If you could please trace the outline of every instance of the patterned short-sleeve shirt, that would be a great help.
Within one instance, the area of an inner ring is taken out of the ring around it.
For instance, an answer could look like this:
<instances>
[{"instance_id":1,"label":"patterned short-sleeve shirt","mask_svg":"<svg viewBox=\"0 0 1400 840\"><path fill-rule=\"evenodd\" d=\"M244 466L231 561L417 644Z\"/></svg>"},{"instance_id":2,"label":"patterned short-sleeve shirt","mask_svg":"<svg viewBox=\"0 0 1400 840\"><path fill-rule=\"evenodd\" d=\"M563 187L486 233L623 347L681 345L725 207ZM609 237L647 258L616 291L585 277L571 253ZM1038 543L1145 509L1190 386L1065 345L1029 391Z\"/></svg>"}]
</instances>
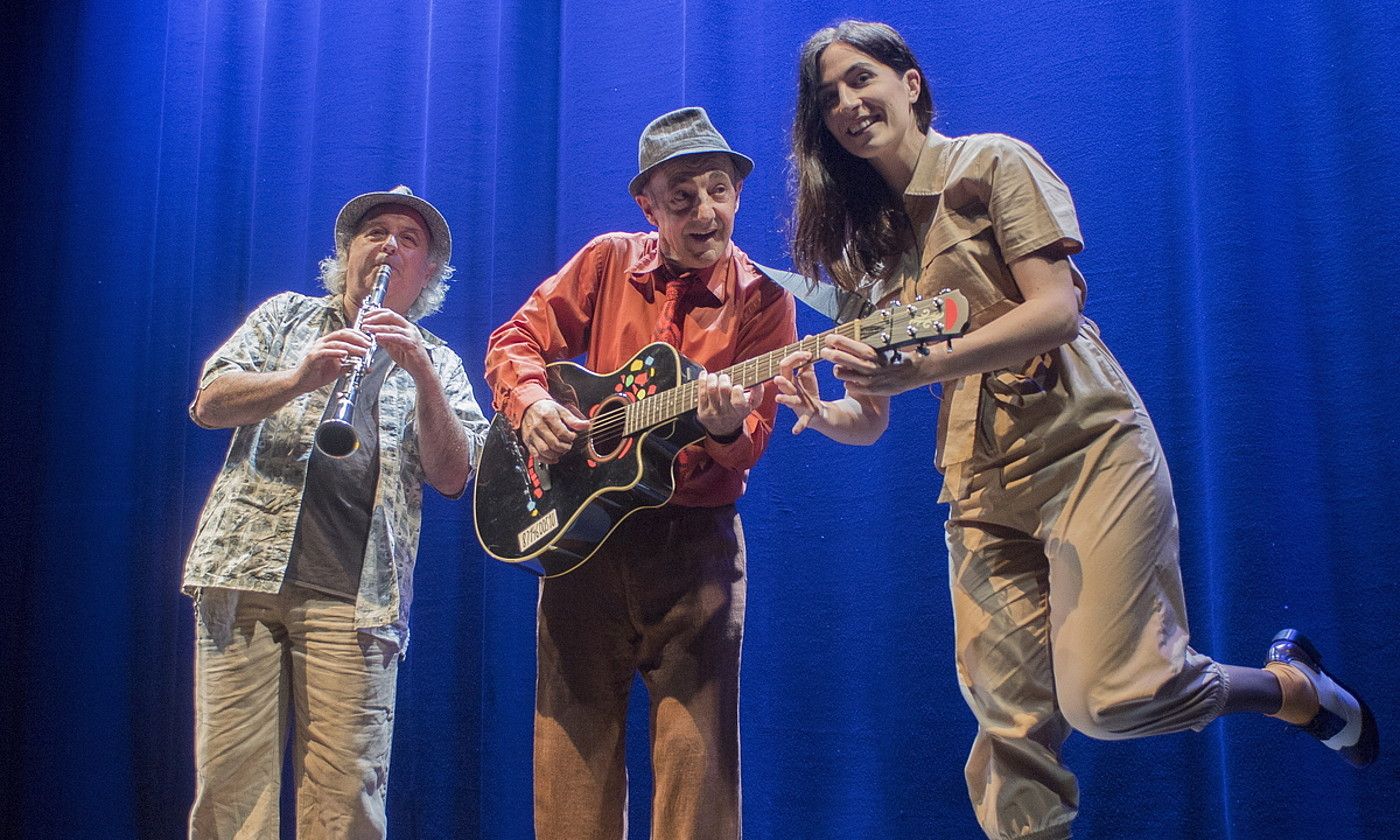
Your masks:
<instances>
[{"instance_id":1,"label":"patterned short-sleeve shirt","mask_svg":"<svg viewBox=\"0 0 1400 840\"><path fill-rule=\"evenodd\" d=\"M297 396L260 422L235 428L228 453L201 515L184 569L184 591L195 595L206 589L276 592L280 589L288 562L315 431L334 384ZM415 558L420 536L423 476L415 417L416 393L414 380L403 368L393 367L383 383L378 402L380 468L356 605L356 626L405 646ZM224 374L235 371L268 372L295 368L318 337L347 325L336 296L312 297L286 292L264 301L206 362L199 383L200 391ZM450 406L467 433L470 461L476 463L487 426L459 357L439 338L418 327Z\"/></svg>"}]
</instances>

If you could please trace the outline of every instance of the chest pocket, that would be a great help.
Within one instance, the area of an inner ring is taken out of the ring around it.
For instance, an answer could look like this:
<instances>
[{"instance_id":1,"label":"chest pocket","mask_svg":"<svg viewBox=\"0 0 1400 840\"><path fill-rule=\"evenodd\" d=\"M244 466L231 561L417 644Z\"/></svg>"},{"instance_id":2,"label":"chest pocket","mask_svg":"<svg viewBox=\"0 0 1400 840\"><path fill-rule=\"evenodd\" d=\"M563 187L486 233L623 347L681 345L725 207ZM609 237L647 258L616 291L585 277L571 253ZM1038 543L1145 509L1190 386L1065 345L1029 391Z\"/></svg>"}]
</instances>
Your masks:
<instances>
[{"instance_id":1,"label":"chest pocket","mask_svg":"<svg viewBox=\"0 0 1400 840\"><path fill-rule=\"evenodd\" d=\"M922 255L922 267L926 272L937 258L961 242L978 236L991 227L991 219L984 214L968 215L946 208L941 203L934 213L931 221L924 232L921 251Z\"/></svg>"},{"instance_id":2,"label":"chest pocket","mask_svg":"<svg viewBox=\"0 0 1400 840\"><path fill-rule=\"evenodd\" d=\"M944 288L958 289L968 300L972 328L976 329L1013 309L1020 297L1001 255L989 217L983 210L968 213L948 208L940 202L922 235L921 266L916 292L925 297L937 294Z\"/></svg>"}]
</instances>

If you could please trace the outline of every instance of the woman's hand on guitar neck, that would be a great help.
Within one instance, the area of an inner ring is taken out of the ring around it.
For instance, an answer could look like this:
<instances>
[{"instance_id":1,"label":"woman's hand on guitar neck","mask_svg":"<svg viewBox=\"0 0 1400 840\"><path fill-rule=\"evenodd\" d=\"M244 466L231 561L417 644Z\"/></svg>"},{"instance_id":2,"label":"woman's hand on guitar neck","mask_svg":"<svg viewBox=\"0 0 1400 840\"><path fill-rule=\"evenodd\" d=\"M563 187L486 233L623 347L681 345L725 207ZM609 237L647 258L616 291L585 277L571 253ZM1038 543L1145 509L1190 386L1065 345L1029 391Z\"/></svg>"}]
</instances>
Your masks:
<instances>
[{"instance_id":1,"label":"woman's hand on guitar neck","mask_svg":"<svg viewBox=\"0 0 1400 840\"><path fill-rule=\"evenodd\" d=\"M808 351L796 351L783 359L780 363L781 374L774 379L779 391L775 401L793 410L797 419L791 430L792 435L799 434L807 428L814 417L823 417L827 404L820 400L820 388L813 365L814 356Z\"/></svg>"},{"instance_id":2,"label":"woman's hand on guitar neck","mask_svg":"<svg viewBox=\"0 0 1400 840\"><path fill-rule=\"evenodd\" d=\"M522 419L520 433L528 452L538 460L551 464L555 463L572 448L578 434L589 427L589 421L580 417L556 401L545 398L532 403L527 409Z\"/></svg>"},{"instance_id":3,"label":"woman's hand on guitar neck","mask_svg":"<svg viewBox=\"0 0 1400 840\"><path fill-rule=\"evenodd\" d=\"M813 364L817 359L811 352L795 351L780 362L781 374L774 379L779 391L777 402L793 410L797 417L791 433L798 434L810 427L835 441L855 445L867 445L877 440L888 425L889 401L887 397L846 395L843 399L832 401L821 400L818 383Z\"/></svg>"},{"instance_id":4,"label":"woman's hand on guitar neck","mask_svg":"<svg viewBox=\"0 0 1400 840\"><path fill-rule=\"evenodd\" d=\"M865 343L840 335L828 335L824 341L820 356L833 364L833 373L846 387L847 393L854 397L880 397L887 398L943 379L936 370L943 360L941 355L897 354L894 361L887 361L884 355Z\"/></svg>"}]
</instances>

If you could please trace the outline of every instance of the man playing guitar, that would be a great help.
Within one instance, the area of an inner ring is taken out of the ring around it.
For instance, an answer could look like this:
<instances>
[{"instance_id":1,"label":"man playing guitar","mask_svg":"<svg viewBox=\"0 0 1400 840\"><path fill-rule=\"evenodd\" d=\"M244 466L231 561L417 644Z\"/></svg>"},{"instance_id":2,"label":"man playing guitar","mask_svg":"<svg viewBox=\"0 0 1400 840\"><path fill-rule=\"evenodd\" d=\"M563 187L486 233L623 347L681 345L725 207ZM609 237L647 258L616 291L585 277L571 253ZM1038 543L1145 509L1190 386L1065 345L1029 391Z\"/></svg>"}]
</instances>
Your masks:
<instances>
[{"instance_id":1,"label":"man playing guitar","mask_svg":"<svg viewBox=\"0 0 1400 840\"><path fill-rule=\"evenodd\" d=\"M725 375L706 373L697 379L695 417L705 434L700 443L683 448L674 459L675 491L664 506L638 511L619 522L588 562L566 575L541 580L538 622L538 669L535 726L535 828L539 840L622 839L627 791L623 742L632 676L639 672L650 694L654 796L652 837L718 839L739 837L738 673L745 601L745 550L735 503L770 436L776 407L772 384L742 389ZM581 443L590 422L550 396L546 364L583 355L591 371L614 371L650 342L663 340L708 371L717 371L796 341L793 297L761 273L730 239L742 187L753 163L732 150L701 108L683 108L655 119L640 136L638 173L628 187L655 233L608 233L596 238L535 290L517 313L491 335L485 364L496 407L518 431L532 467L554 463ZM646 392L645 370L625 385Z\"/></svg>"}]
</instances>

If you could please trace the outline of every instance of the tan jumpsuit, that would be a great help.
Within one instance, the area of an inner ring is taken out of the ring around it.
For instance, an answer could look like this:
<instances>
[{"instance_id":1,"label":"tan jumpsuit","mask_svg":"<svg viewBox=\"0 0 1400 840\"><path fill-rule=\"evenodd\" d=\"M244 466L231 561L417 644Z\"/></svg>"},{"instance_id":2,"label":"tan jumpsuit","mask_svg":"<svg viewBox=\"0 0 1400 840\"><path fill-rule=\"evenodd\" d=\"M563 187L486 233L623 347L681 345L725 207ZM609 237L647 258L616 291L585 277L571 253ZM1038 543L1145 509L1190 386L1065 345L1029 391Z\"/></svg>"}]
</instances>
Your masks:
<instances>
[{"instance_id":1,"label":"tan jumpsuit","mask_svg":"<svg viewBox=\"0 0 1400 840\"><path fill-rule=\"evenodd\" d=\"M1087 318L1074 341L1027 362L1023 369L998 371L945 383L938 435L938 466L946 476L941 500L951 504L946 532L960 687L980 726L964 772L977 817L990 838L1064 838L1078 809L1076 777L1060 762L1060 747L1072 728L1096 738L1115 739L1202 728L1221 713L1228 687L1223 669L1191 648L1178 562L1178 527L1169 474L1153 425L1137 393ZM897 275L871 292L874 299L959 289L968 297L974 330L1013 308L1021 298L1007 264L1036 251L1068 257L1083 247L1069 191L1032 148L1002 135L977 135L952 139L931 133L904 198L920 244L904 255ZM1071 267L1082 301L1085 288L1082 275Z\"/></svg>"}]
</instances>

